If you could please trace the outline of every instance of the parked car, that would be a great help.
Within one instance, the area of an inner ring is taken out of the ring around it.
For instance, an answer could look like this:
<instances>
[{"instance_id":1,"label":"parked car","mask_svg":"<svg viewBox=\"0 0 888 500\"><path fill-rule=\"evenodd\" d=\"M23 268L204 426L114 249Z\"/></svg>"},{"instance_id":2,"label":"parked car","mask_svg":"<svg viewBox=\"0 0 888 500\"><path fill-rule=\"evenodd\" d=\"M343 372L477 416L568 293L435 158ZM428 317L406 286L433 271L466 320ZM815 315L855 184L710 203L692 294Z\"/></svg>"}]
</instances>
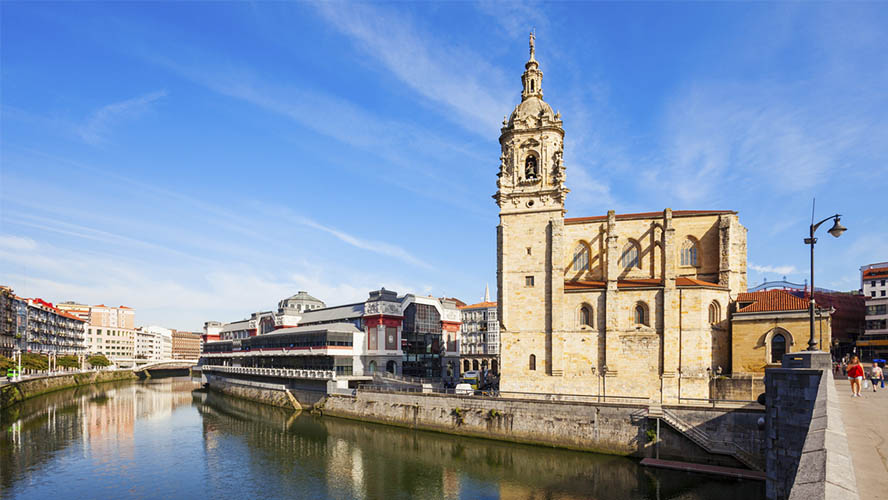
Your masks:
<instances>
[{"instance_id":1,"label":"parked car","mask_svg":"<svg viewBox=\"0 0 888 500\"><path fill-rule=\"evenodd\" d=\"M465 383L457 384L454 390L455 394L460 395L474 395L474 390L472 385Z\"/></svg>"}]
</instances>

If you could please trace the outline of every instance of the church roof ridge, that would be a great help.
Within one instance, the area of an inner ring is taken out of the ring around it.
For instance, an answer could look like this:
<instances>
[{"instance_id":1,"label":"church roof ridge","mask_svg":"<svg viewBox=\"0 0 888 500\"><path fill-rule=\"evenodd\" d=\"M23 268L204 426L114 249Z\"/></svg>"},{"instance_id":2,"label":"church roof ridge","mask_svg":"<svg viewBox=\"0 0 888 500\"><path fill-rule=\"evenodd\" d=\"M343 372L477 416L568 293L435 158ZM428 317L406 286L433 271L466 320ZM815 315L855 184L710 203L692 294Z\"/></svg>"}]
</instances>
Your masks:
<instances>
[{"instance_id":1,"label":"church roof ridge","mask_svg":"<svg viewBox=\"0 0 888 500\"><path fill-rule=\"evenodd\" d=\"M738 212L731 210L676 210L672 212L672 217L683 217L705 215L735 214ZM657 212L646 212L623 214L616 214L616 220L644 219L649 218L658 218L663 216L663 211ZM599 221L607 221L607 215L601 215L599 216L567 218L564 219L565 224Z\"/></svg>"}]
</instances>

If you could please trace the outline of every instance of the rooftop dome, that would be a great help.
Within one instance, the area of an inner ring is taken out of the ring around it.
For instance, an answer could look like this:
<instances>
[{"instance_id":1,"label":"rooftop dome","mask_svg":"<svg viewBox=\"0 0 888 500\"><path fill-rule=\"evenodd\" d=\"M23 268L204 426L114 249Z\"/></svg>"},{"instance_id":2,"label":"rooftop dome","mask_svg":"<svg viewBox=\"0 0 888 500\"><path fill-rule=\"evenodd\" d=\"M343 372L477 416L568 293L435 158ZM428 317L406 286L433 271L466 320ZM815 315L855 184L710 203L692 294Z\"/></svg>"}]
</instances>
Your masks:
<instances>
[{"instance_id":1,"label":"rooftop dome","mask_svg":"<svg viewBox=\"0 0 888 500\"><path fill-rule=\"evenodd\" d=\"M555 115L551 107L544 101L540 97L532 96L527 98L518 104L510 116L508 122L508 127L513 128L517 125L522 125L527 118L543 119L547 117L549 121L556 121Z\"/></svg>"}]
</instances>

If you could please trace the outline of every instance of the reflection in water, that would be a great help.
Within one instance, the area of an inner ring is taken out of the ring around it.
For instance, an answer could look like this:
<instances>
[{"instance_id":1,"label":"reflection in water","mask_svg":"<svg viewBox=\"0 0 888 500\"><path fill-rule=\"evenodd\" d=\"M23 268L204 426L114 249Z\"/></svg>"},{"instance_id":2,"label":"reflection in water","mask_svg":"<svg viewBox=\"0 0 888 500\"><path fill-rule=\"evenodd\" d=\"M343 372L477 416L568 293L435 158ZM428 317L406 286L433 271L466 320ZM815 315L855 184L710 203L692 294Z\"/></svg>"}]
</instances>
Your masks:
<instances>
[{"instance_id":1,"label":"reflection in water","mask_svg":"<svg viewBox=\"0 0 888 500\"><path fill-rule=\"evenodd\" d=\"M629 459L445 435L302 414L193 389L198 386L187 377L101 385L55 393L31 400L2 416L4 433L0 438L0 497L45 498L61 492L72 498L93 497L154 498L170 496L197 498L406 498L701 499L762 499L762 483L714 480L708 477L642 468Z\"/></svg>"}]
</instances>

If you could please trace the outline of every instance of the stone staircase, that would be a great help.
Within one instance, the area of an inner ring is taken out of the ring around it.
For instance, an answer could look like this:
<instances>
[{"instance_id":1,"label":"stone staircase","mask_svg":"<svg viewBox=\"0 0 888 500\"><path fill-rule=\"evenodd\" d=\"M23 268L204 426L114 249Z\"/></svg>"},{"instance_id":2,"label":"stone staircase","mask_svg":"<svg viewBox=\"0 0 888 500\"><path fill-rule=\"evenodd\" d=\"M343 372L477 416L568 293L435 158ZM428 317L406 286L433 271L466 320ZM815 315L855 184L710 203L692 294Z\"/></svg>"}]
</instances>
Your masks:
<instances>
[{"instance_id":1,"label":"stone staircase","mask_svg":"<svg viewBox=\"0 0 888 500\"><path fill-rule=\"evenodd\" d=\"M761 458L743 449L733 442L726 442L713 440L703 431L696 427L685 422L672 412L657 405L653 405L648 408L647 417L661 420L708 452L714 454L731 456L753 470L764 471L764 465Z\"/></svg>"}]
</instances>

